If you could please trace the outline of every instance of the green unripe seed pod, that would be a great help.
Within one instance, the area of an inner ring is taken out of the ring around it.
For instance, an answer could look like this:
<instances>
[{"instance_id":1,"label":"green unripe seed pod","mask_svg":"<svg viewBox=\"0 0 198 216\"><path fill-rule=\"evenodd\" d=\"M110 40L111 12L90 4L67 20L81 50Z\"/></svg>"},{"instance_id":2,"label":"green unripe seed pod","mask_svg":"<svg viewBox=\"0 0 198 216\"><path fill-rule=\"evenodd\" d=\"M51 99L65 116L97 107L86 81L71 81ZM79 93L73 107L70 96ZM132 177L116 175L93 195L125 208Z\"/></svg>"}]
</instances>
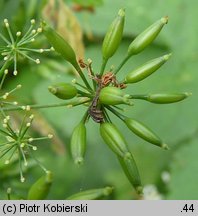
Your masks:
<instances>
[{"instance_id":1,"label":"green unripe seed pod","mask_svg":"<svg viewBox=\"0 0 198 216\"><path fill-rule=\"evenodd\" d=\"M121 157L123 157L129 152L127 144L123 136L116 127L116 126L111 123L105 122L100 124L100 132L101 136L106 144L107 144L114 153Z\"/></svg>"},{"instance_id":2,"label":"green unripe seed pod","mask_svg":"<svg viewBox=\"0 0 198 216\"><path fill-rule=\"evenodd\" d=\"M77 193L67 198L67 200L95 200L100 199L106 196L108 196L112 193L113 189L112 187L104 187L106 188L92 189L88 190Z\"/></svg>"},{"instance_id":3,"label":"green unripe seed pod","mask_svg":"<svg viewBox=\"0 0 198 216\"><path fill-rule=\"evenodd\" d=\"M70 146L71 146L71 152L74 162L79 165L83 163L84 159L84 157L86 149L86 128L84 123L82 122L80 122L74 129L72 134Z\"/></svg>"},{"instance_id":4,"label":"green unripe seed pod","mask_svg":"<svg viewBox=\"0 0 198 216\"><path fill-rule=\"evenodd\" d=\"M186 98L192 94L190 93L173 93L167 94L169 93L165 94L165 93L163 94L151 94L147 96L146 100L148 100L150 102L158 104L165 104L178 102L185 99Z\"/></svg>"},{"instance_id":5,"label":"green unripe seed pod","mask_svg":"<svg viewBox=\"0 0 198 216\"><path fill-rule=\"evenodd\" d=\"M156 145L165 149L168 149L168 146L162 142L162 140L150 129L146 126L140 122L136 120L130 118L126 118L123 120L129 129L138 136L143 139L155 145Z\"/></svg>"},{"instance_id":6,"label":"green unripe seed pod","mask_svg":"<svg viewBox=\"0 0 198 216\"><path fill-rule=\"evenodd\" d=\"M131 153L129 152L124 158L122 157L118 157L118 159L122 167L125 174L132 185L135 189L138 194L142 194L143 187L142 186L140 177L138 169L135 161Z\"/></svg>"},{"instance_id":7,"label":"green unripe seed pod","mask_svg":"<svg viewBox=\"0 0 198 216\"><path fill-rule=\"evenodd\" d=\"M52 173L49 171L47 171L45 175L44 175L40 178L33 184L29 190L27 199L30 200L42 200L46 198L49 192L53 179Z\"/></svg>"},{"instance_id":8,"label":"green unripe seed pod","mask_svg":"<svg viewBox=\"0 0 198 216\"><path fill-rule=\"evenodd\" d=\"M133 55L135 55L139 53L147 47L157 36L160 32L164 25L167 24L168 20L168 17L166 16L157 21L146 29L133 40L128 49L128 55L129 57Z\"/></svg>"},{"instance_id":9,"label":"green unripe seed pod","mask_svg":"<svg viewBox=\"0 0 198 216\"><path fill-rule=\"evenodd\" d=\"M77 95L77 91L76 87L69 83L58 83L54 84L48 87L48 89L52 94L61 99L70 99L76 96Z\"/></svg>"},{"instance_id":10,"label":"green unripe seed pod","mask_svg":"<svg viewBox=\"0 0 198 216\"><path fill-rule=\"evenodd\" d=\"M114 105L123 104L132 105L132 103L129 98L130 98L130 95L126 94L124 94L123 90L120 89L116 87L107 86L109 87L104 87L100 92L99 98L100 102L101 103L107 105Z\"/></svg>"},{"instance_id":11,"label":"green unripe seed pod","mask_svg":"<svg viewBox=\"0 0 198 216\"><path fill-rule=\"evenodd\" d=\"M122 9L120 9L118 13L118 15L112 23L109 28L105 36L102 47L102 51L103 59L107 60L108 59L113 56L117 49L118 49L120 42L122 38L124 25L125 17L125 11Z\"/></svg>"},{"instance_id":12,"label":"green unripe seed pod","mask_svg":"<svg viewBox=\"0 0 198 216\"><path fill-rule=\"evenodd\" d=\"M77 63L76 59L76 56L74 51L72 47L58 34L55 30L44 23L42 23L42 29L44 34L48 40L49 42L55 50L58 53L66 60L71 63L75 68Z\"/></svg>"},{"instance_id":13,"label":"green unripe seed pod","mask_svg":"<svg viewBox=\"0 0 198 216\"><path fill-rule=\"evenodd\" d=\"M140 81L146 78L156 71L158 69L170 58L171 54L166 54L168 55L165 55L147 62L141 66L137 68L129 73L127 75L124 80L124 83L135 83Z\"/></svg>"}]
</instances>

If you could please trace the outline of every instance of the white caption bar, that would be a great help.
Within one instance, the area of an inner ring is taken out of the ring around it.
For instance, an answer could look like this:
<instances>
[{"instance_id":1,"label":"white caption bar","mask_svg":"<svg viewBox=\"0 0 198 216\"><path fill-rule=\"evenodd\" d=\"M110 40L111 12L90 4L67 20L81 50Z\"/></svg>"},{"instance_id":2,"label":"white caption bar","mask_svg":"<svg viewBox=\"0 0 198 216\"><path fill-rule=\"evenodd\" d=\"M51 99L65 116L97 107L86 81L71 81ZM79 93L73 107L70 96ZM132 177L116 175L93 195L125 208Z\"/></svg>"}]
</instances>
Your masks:
<instances>
[{"instance_id":1,"label":"white caption bar","mask_svg":"<svg viewBox=\"0 0 198 216\"><path fill-rule=\"evenodd\" d=\"M186 201L182 200L178 201L119 201L81 201L54 201L50 200L42 201L28 201L24 200L16 201L5 201L1 200L0 203L0 215L14 215L18 216L22 215L47 216L68 216L74 216L78 215L83 216L105 216L109 215L118 216L133 216L131 215L140 216L150 215L155 216L165 216L169 215L180 216L198 216L198 201L193 200L191 201Z\"/></svg>"}]
</instances>

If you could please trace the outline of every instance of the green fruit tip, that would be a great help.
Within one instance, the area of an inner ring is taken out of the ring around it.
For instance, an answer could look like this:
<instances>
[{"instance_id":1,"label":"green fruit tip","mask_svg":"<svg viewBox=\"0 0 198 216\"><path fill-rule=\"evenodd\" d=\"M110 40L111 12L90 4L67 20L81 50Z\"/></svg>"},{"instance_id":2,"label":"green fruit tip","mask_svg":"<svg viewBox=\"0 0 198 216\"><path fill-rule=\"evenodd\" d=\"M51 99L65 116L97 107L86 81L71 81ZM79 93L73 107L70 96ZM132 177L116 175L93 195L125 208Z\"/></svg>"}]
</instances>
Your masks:
<instances>
[{"instance_id":1,"label":"green fruit tip","mask_svg":"<svg viewBox=\"0 0 198 216\"><path fill-rule=\"evenodd\" d=\"M132 101L128 100L132 97L128 94L126 94L125 96L124 94L123 101L124 103L130 106L134 105Z\"/></svg>"},{"instance_id":2,"label":"green fruit tip","mask_svg":"<svg viewBox=\"0 0 198 216\"><path fill-rule=\"evenodd\" d=\"M163 56L163 57L166 62L172 55L172 53L170 53Z\"/></svg>"},{"instance_id":3,"label":"green fruit tip","mask_svg":"<svg viewBox=\"0 0 198 216\"><path fill-rule=\"evenodd\" d=\"M184 93L186 97L188 97L192 95L192 93L190 92L186 92Z\"/></svg>"},{"instance_id":4,"label":"green fruit tip","mask_svg":"<svg viewBox=\"0 0 198 216\"><path fill-rule=\"evenodd\" d=\"M130 100L124 98L123 101L124 103L130 106L134 105L133 104Z\"/></svg>"},{"instance_id":5,"label":"green fruit tip","mask_svg":"<svg viewBox=\"0 0 198 216\"><path fill-rule=\"evenodd\" d=\"M142 195L143 195L143 187L141 186L136 186L135 189L137 193L137 194Z\"/></svg>"},{"instance_id":6,"label":"green fruit tip","mask_svg":"<svg viewBox=\"0 0 198 216\"><path fill-rule=\"evenodd\" d=\"M168 16L164 16L166 17L161 18L161 22L164 24L167 24L168 22L169 17Z\"/></svg>"},{"instance_id":7,"label":"green fruit tip","mask_svg":"<svg viewBox=\"0 0 198 216\"><path fill-rule=\"evenodd\" d=\"M46 181L49 183L51 183L53 179L53 175L51 171L47 170L46 173Z\"/></svg>"},{"instance_id":8,"label":"green fruit tip","mask_svg":"<svg viewBox=\"0 0 198 216\"><path fill-rule=\"evenodd\" d=\"M83 165L84 161L85 160L81 157L80 157L75 160L75 164L79 166Z\"/></svg>"},{"instance_id":9,"label":"green fruit tip","mask_svg":"<svg viewBox=\"0 0 198 216\"><path fill-rule=\"evenodd\" d=\"M52 86L49 86L48 89L52 94L56 94L57 92L57 88Z\"/></svg>"},{"instance_id":10,"label":"green fruit tip","mask_svg":"<svg viewBox=\"0 0 198 216\"><path fill-rule=\"evenodd\" d=\"M164 143L160 146L164 149L167 150L169 150L170 149L168 145Z\"/></svg>"},{"instance_id":11,"label":"green fruit tip","mask_svg":"<svg viewBox=\"0 0 198 216\"><path fill-rule=\"evenodd\" d=\"M122 8L118 11L118 15L122 17L125 16L125 10L126 9Z\"/></svg>"},{"instance_id":12,"label":"green fruit tip","mask_svg":"<svg viewBox=\"0 0 198 216\"><path fill-rule=\"evenodd\" d=\"M108 186L104 188L104 195L107 196L111 194L114 188L109 186Z\"/></svg>"}]
</instances>

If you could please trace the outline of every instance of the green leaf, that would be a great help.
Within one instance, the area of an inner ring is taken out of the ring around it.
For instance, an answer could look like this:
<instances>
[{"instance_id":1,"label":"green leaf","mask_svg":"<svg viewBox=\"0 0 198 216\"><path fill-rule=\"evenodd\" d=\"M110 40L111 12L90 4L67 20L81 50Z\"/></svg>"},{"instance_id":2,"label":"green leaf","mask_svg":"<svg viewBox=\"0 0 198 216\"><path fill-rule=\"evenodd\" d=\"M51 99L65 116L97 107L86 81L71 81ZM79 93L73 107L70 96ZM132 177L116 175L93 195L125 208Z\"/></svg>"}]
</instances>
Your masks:
<instances>
[{"instance_id":1,"label":"green leaf","mask_svg":"<svg viewBox=\"0 0 198 216\"><path fill-rule=\"evenodd\" d=\"M178 199L187 200L197 200L198 198L198 194L196 189L197 187L198 178L198 174L197 169L198 171L197 154L198 151L197 138L189 143L186 143L186 145L184 145L174 153L173 158L173 159L170 163L170 170L171 180L169 186L168 184L169 192L167 196L167 199L178 200Z\"/></svg>"}]
</instances>

